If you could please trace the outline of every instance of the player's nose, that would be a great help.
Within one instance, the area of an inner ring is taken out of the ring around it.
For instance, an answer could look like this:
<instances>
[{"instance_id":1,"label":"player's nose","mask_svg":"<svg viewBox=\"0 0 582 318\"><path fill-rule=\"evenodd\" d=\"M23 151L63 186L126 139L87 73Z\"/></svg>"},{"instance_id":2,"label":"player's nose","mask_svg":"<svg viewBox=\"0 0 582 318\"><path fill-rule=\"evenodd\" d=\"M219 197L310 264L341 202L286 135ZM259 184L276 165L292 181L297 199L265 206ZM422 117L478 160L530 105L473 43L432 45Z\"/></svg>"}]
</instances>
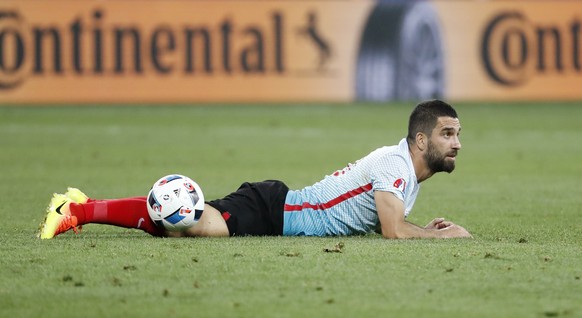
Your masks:
<instances>
[{"instance_id":1,"label":"player's nose","mask_svg":"<svg viewBox=\"0 0 582 318\"><path fill-rule=\"evenodd\" d=\"M458 137L459 136L455 136L454 140L453 141L453 149L458 150L460 150L462 147L460 140Z\"/></svg>"}]
</instances>

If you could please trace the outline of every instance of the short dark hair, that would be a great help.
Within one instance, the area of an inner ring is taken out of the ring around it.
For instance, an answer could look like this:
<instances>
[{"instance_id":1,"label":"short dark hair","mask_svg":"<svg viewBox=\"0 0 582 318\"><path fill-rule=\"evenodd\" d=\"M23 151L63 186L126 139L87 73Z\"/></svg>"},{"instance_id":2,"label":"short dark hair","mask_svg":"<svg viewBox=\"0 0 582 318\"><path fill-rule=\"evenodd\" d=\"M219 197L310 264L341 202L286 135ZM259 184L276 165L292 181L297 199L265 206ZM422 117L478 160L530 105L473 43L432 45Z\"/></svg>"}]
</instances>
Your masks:
<instances>
[{"instance_id":1,"label":"short dark hair","mask_svg":"<svg viewBox=\"0 0 582 318\"><path fill-rule=\"evenodd\" d=\"M408 127L408 134L407 138L408 144L414 144L417 132L421 132L429 136L436 125L437 121L439 117L447 117L458 118L457 114L454 108L446 102L439 100L428 100L430 101L425 101L418 104L410 115Z\"/></svg>"}]
</instances>

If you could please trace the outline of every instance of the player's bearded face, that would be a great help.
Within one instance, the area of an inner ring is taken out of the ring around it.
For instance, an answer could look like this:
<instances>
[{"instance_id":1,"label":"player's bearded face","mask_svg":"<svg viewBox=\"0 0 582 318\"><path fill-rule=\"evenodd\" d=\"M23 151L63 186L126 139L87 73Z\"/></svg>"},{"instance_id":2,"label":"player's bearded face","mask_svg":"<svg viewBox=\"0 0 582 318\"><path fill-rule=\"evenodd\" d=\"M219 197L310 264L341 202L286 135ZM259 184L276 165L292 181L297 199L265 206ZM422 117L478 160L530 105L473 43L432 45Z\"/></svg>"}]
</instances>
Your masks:
<instances>
[{"instance_id":1,"label":"player's bearded face","mask_svg":"<svg viewBox=\"0 0 582 318\"><path fill-rule=\"evenodd\" d=\"M429 167L433 173L444 171L450 173L454 170L455 166L455 160L446 160L450 156L456 156L457 150L452 150L444 153L440 152L436 145L428 138L427 150L425 153L425 159Z\"/></svg>"}]
</instances>

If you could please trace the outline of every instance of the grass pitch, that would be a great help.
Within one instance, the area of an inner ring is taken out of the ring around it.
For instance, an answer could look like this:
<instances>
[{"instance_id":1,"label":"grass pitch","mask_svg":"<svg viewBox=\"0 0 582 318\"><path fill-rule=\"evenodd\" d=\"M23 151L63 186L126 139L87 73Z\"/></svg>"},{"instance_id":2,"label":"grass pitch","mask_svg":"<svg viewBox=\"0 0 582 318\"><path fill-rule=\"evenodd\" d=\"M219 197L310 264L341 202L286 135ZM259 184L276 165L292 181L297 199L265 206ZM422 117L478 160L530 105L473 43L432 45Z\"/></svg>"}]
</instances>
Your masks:
<instances>
[{"instance_id":1,"label":"grass pitch","mask_svg":"<svg viewBox=\"0 0 582 318\"><path fill-rule=\"evenodd\" d=\"M152 183L163 175L178 172L192 177L201 185L208 199L224 196L245 181L283 179L292 189L308 185L383 145L396 144L405 134L411 104L255 106L243 105L104 107L0 107L0 162L2 203L0 209L0 317L376 317L582 317L582 229L582 146L582 107L575 103L530 103L510 104L458 103L462 147L454 174L439 174L424 182L410 221L423 225L439 215L465 226L476 237L471 240L383 240L379 235L321 238L206 238L172 239L153 238L142 232L101 225L86 225L80 235L69 233L45 242L34 236L51 194L75 185L94 198L113 198L146 194Z\"/></svg>"}]
</instances>

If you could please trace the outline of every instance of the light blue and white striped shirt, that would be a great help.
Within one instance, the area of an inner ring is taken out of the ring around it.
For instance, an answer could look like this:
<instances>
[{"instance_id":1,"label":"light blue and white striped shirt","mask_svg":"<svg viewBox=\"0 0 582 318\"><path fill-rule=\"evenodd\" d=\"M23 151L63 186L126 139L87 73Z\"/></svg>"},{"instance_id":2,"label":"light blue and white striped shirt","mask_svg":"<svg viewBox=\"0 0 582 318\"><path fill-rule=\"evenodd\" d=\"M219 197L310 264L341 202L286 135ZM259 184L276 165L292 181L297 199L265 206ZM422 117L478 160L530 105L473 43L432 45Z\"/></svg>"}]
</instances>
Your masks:
<instances>
[{"instance_id":1,"label":"light blue and white striped shirt","mask_svg":"<svg viewBox=\"0 0 582 318\"><path fill-rule=\"evenodd\" d=\"M379 221L374 196L374 191L385 191L390 192L403 201L405 206L405 217L409 214L416 199L420 186L417 180L406 139L402 139L398 145L379 148L344 169L327 176L321 181L300 190L290 190L287 195L284 210L284 218L283 235L292 236L298 236L302 235L311 236L348 235L371 233L377 228Z\"/></svg>"}]
</instances>

